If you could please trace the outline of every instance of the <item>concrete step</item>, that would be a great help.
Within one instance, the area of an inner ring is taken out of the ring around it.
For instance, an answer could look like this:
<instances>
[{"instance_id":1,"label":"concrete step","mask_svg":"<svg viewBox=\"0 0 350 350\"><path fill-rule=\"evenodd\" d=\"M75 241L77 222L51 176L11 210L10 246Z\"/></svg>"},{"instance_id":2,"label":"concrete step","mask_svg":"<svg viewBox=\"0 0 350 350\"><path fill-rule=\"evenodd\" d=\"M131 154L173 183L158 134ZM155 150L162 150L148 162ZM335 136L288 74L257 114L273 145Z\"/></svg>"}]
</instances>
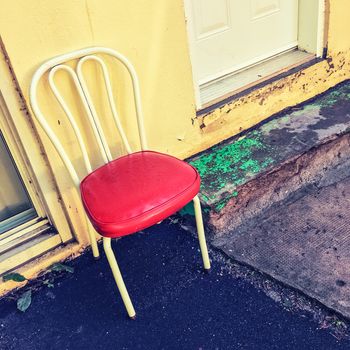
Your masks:
<instances>
[{"instance_id":1,"label":"concrete step","mask_svg":"<svg viewBox=\"0 0 350 350\"><path fill-rule=\"evenodd\" d=\"M350 81L337 86L318 97L301 105L289 109L271 118L266 123L222 143L188 160L200 173L202 180L200 199L206 216L205 221L210 232L216 237L227 235L248 224L255 217L274 206L278 206L289 198L303 192L299 190L314 187L321 188L337 182L350 176ZM186 213L187 208L181 212Z\"/></svg>"},{"instance_id":2,"label":"concrete step","mask_svg":"<svg viewBox=\"0 0 350 350\"><path fill-rule=\"evenodd\" d=\"M250 220L249 224L243 225L229 235L217 237L210 243L235 260L248 265L300 291L350 319L350 218L348 214L350 210L350 177L336 183L320 188L311 188L299 190L294 197L280 205L273 207Z\"/></svg>"}]
</instances>

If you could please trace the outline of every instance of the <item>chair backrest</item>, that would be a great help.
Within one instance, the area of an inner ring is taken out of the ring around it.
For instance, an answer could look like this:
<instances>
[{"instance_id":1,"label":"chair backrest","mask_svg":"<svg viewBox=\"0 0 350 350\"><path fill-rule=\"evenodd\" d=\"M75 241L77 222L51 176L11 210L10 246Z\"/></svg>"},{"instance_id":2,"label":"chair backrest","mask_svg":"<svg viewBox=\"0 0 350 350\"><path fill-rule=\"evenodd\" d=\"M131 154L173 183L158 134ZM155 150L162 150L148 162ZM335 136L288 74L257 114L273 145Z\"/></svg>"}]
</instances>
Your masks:
<instances>
[{"instance_id":1,"label":"chair backrest","mask_svg":"<svg viewBox=\"0 0 350 350\"><path fill-rule=\"evenodd\" d=\"M72 163L58 138L49 125L39 106L37 98L37 93L38 83L45 74L48 73L48 81L54 95L62 109L65 113L71 125L76 137L83 156L84 162L87 172L91 172L92 168L86 147L84 143L83 138L73 114L64 99L55 83L54 78L57 71L63 70L69 74L80 98L90 124L103 160L106 163L112 160L111 154L99 117L88 89L82 68L85 62L91 60L100 65L111 112L125 148L128 153L132 152L128 141L122 126L117 110L107 66L102 58L105 55L111 56L123 64L126 68L132 80L133 92L141 150L147 149L147 145L143 122L143 118L139 84L137 75L134 68L127 58L116 51L109 48L99 47L92 47L75 51L56 57L45 62L38 68L33 76L30 88L30 101L32 109L36 118L50 139L60 156L75 184L79 188L80 180L76 171ZM70 65L64 64L72 60L76 60L76 66L75 71Z\"/></svg>"}]
</instances>

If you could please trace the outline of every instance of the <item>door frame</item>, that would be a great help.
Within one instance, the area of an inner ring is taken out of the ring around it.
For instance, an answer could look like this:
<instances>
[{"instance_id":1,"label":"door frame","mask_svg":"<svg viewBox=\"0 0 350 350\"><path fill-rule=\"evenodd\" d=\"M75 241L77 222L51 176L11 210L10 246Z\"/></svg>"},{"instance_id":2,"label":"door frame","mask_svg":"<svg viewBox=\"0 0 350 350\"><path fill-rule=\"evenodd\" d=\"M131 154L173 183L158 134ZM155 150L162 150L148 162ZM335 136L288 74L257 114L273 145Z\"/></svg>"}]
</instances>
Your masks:
<instances>
[{"instance_id":1,"label":"door frame","mask_svg":"<svg viewBox=\"0 0 350 350\"><path fill-rule=\"evenodd\" d=\"M62 201L60 193L44 150L30 117L25 101L12 70L10 62L0 38L0 128L13 158L37 213L38 217L5 234L4 240L1 245L0 264L0 275L26 263L33 259L62 244L70 242L74 239L74 231L65 207ZM16 243L12 248L12 240Z\"/></svg>"},{"instance_id":2,"label":"door frame","mask_svg":"<svg viewBox=\"0 0 350 350\"><path fill-rule=\"evenodd\" d=\"M189 51L191 65L194 90L195 102L197 111L202 108L202 104L200 96L200 87L199 80L197 76L194 68L195 56L196 54L194 48L195 39L195 35L193 21L194 15L191 0L184 0L184 7L188 41ZM318 2L317 26L316 33L316 51L315 57L322 57L326 46L326 39L327 32L325 23L326 23L326 7L328 0L317 0ZM311 39L307 34L310 27L306 26L302 27L298 24L299 36L301 30L305 35L301 34L303 37L303 46L308 46L308 40ZM300 8L301 9L305 8L300 4L300 2L307 2L311 0L299 0L299 19L303 15L307 17L307 13L300 12ZM308 23L313 24L308 21L304 21L304 23Z\"/></svg>"}]
</instances>

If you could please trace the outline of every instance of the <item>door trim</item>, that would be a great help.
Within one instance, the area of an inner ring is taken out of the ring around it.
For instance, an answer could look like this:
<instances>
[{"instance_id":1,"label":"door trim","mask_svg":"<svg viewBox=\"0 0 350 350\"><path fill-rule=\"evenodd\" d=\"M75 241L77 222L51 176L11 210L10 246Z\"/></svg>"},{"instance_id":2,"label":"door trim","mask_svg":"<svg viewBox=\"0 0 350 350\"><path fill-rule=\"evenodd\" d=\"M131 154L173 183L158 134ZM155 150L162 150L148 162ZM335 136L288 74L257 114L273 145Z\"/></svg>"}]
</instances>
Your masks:
<instances>
[{"instance_id":1,"label":"door trim","mask_svg":"<svg viewBox=\"0 0 350 350\"><path fill-rule=\"evenodd\" d=\"M200 86L204 84L204 83L200 81L196 75L195 70L193 66L193 62L195 62L195 49L194 51L195 36L193 22L193 10L191 0L184 0L184 6L186 26L187 26L189 53L192 71L192 77L193 81L195 102L197 111L203 109L203 104L201 100L200 93ZM327 40L326 35L327 35L326 20L326 11L328 0L318 0L317 28L316 46L317 46L315 55L316 59L322 57ZM311 0L299 0L299 2L306 2ZM232 95L238 91L232 91ZM304 27L303 30L308 30L308 28ZM294 68L292 67L286 67L286 71L289 68ZM224 72L221 76L228 74ZM299 3L299 9L302 8ZM298 24L299 31L301 29ZM276 75L280 74L276 71ZM221 98L225 98L224 96ZM299 16L300 19L300 13Z\"/></svg>"},{"instance_id":2,"label":"door trim","mask_svg":"<svg viewBox=\"0 0 350 350\"><path fill-rule=\"evenodd\" d=\"M5 233L1 248L7 250L0 258L0 272L7 271L25 263L63 243L68 243L74 239L73 227L57 186L41 142L32 123L25 101L15 77L10 62L0 37L0 111L1 115L0 122L0 127L23 180L29 195L38 214L37 218L30 222L24 224L17 228ZM13 247L9 244L13 240ZM26 246L29 249L23 250ZM24 233L25 237L20 236Z\"/></svg>"},{"instance_id":3,"label":"door trim","mask_svg":"<svg viewBox=\"0 0 350 350\"><path fill-rule=\"evenodd\" d=\"M270 52L269 55L263 55L248 61L244 64L234 66L229 69L221 71L222 72L209 76L208 76L204 79L198 81L199 86L207 84L219 79L223 78L226 75L233 74L244 69L248 69L252 66L260 63L267 60L271 57L282 54L283 53L297 47L297 41L286 46Z\"/></svg>"}]
</instances>

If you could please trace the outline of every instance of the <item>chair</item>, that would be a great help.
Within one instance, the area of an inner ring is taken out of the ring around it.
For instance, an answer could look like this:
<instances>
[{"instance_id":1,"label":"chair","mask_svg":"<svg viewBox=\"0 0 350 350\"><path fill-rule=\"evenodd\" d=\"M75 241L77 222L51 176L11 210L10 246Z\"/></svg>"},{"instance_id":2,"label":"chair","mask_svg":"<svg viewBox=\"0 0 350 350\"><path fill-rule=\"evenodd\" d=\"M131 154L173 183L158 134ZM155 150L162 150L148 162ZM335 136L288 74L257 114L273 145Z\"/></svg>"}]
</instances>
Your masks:
<instances>
[{"instance_id":1,"label":"chair","mask_svg":"<svg viewBox=\"0 0 350 350\"><path fill-rule=\"evenodd\" d=\"M153 225L168 217L193 200L200 247L205 270L211 269L206 243L198 194L200 185L200 178L198 172L192 166L172 156L148 150L144 128L138 79L135 70L127 58L112 49L100 47L90 47L56 57L42 64L33 76L30 88L30 103L35 116L59 154L81 196L82 202L92 227L88 225L93 257L100 258L94 228L103 238L103 247L123 301L130 318L134 319L136 314L111 247L111 239L129 235ZM72 163L58 138L50 127L39 106L37 95L38 82L44 77L48 77L50 87L57 101L67 116L79 144L88 175L81 182ZM113 93L108 69L103 58L109 56L123 64L131 77L141 150L133 152L120 122ZM101 68L109 103L116 127L128 154L113 160L108 144L89 91L83 71L84 62L91 60ZM55 73L61 70L66 72L72 81L81 101L90 126L95 137L105 165L93 170L89 158L82 136L72 112L55 83ZM75 71L67 62L73 60L76 64Z\"/></svg>"}]
</instances>

